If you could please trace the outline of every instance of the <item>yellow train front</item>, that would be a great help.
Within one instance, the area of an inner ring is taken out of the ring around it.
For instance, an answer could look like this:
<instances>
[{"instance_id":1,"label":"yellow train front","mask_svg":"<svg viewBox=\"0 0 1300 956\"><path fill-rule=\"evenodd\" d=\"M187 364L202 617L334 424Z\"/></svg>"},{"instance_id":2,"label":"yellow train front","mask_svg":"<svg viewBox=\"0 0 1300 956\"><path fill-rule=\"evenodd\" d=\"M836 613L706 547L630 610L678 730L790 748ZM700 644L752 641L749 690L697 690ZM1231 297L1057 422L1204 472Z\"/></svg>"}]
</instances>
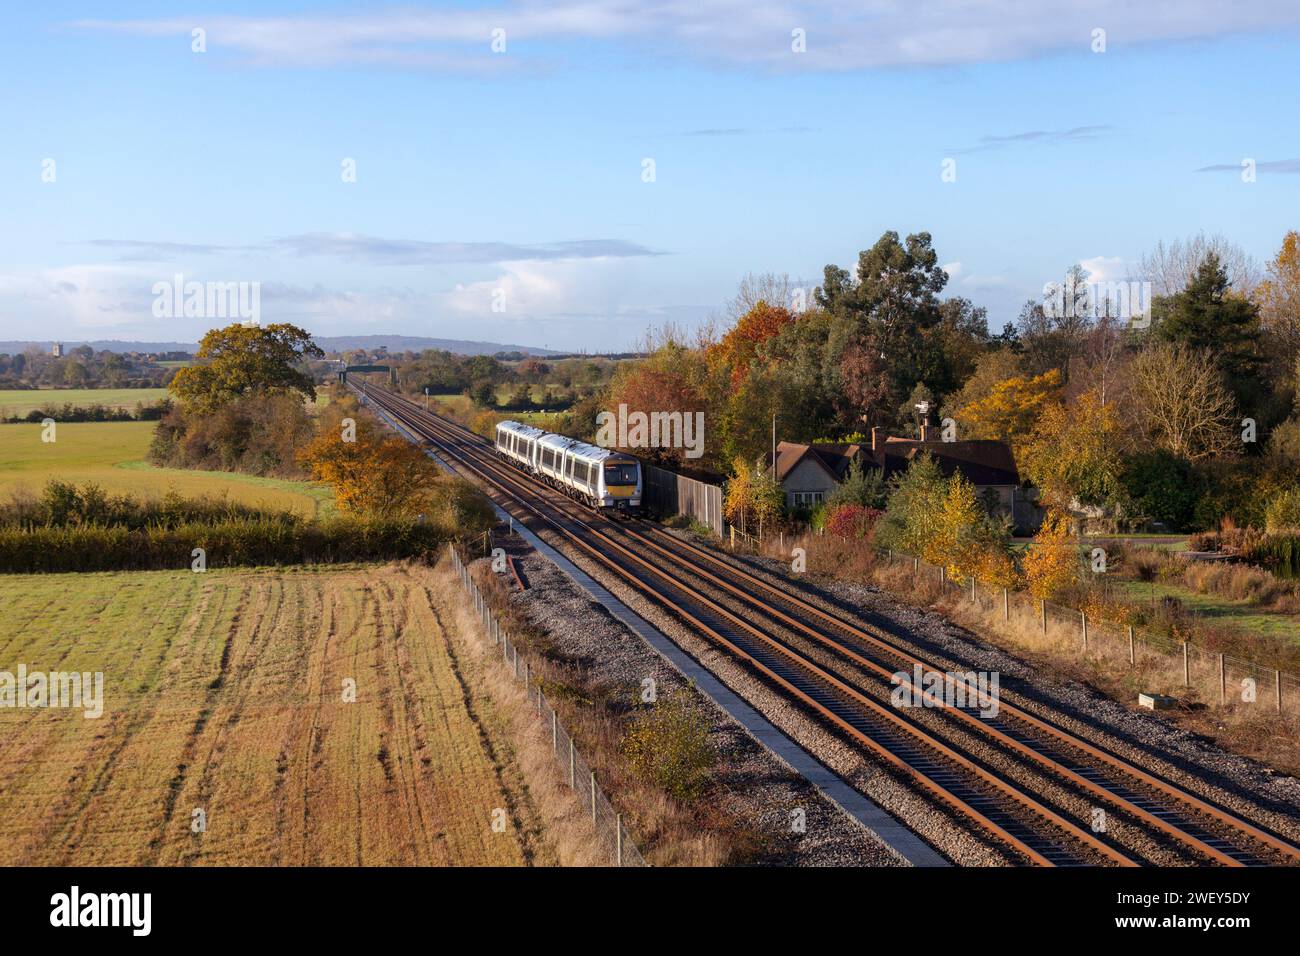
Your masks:
<instances>
[{"instance_id":1,"label":"yellow train front","mask_svg":"<svg viewBox=\"0 0 1300 956\"><path fill-rule=\"evenodd\" d=\"M617 452L608 452L601 465L600 507L634 513L640 511L642 498L642 473L639 461L634 457Z\"/></svg>"}]
</instances>

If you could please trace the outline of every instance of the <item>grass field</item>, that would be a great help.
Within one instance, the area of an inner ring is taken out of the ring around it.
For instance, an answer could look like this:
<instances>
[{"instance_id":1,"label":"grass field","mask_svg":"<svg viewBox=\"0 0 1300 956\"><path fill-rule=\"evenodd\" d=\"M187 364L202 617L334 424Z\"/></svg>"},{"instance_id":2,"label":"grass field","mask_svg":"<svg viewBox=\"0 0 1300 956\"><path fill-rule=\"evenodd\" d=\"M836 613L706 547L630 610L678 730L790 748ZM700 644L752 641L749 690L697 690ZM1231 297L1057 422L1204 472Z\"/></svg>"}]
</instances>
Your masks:
<instances>
[{"instance_id":1,"label":"grass field","mask_svg":"<svg viewBox=\"0 0 1300 956\"><path fill-rule=\"evenodd\" d=\"M104 673L103 716L88 720L79 709L0 709L0 836L7 864L120 865L511 865L548 861L538 820L494 707L472 690L477 672L459 658L444 622L452 616L430 596L428 568L369 566L343 569L117 573L80 575L72 599L64 576L0 576L0 667ZM355 703L343 698L349 681L355 681ZM198 831L195 810L203 812L207 829Z\"/></svg>"},{"instance_id":2,"label":"grass field","mask_svg":"<svg viewBox=\"0 0 1300 956\"><path fill-rule=\"evenodd\" d=\"M93 480L112 494L161 495L172 489L183 496L226 495L233 501L289 508L306 515L326 513L333 509L333 496L327 487L310 483L263 478L235 473L156 468L144 462L155 425L152 421L57 424L56 442L43 443L41 424L0 424L0 498L22 488L38 494L50 478L80 483Z\"/></svg>"},{"instance_id":3,"label":"grass field","mask_svg":"<svg viewBox=\"0 0 1300 956\"><path fill-rule=\"evenodd\" d=\"M100 405L133 409L137 403L151 404L167 396L166 388L107 388L103 389L36 389L30 390L0 389L0 417L23 415L32 410L52 405L57 407L67 404L78 406Z\"/></svg>"},{"instance_id":4,"label":"grass field","mask_svg":"<svg viewBox=\"0 0 1300 956\"><path fill-rule=\"evenodd\" d=\"M1246 601L1237 601L1217 594L1201 593L1177 583L1123 580L1118 583L1126 596L1137 604L1170 597L1179 599L1187 610L1209 623L1218 623L1247 629L1262 634L1281 636L1300 642L1300 626L1294 616L1262 609Z\"/></svg>"}]
</instances>

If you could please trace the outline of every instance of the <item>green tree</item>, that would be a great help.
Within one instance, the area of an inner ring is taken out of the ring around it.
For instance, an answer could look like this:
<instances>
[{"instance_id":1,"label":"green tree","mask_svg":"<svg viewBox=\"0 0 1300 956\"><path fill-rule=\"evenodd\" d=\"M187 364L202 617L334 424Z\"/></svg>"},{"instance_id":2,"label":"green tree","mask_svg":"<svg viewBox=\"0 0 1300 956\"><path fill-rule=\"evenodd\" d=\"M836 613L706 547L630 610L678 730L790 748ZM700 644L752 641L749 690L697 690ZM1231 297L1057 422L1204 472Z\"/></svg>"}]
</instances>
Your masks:
<instances>
[{"instance_id":1,"label":"green tree","mask_svg":"<svg viewBox=\"0 0 1300 956\"><path fill-rule=\"evenodd\" d=\"M879 469L863 469L856 458L851 463L843 481L838 484L826 498L826 507L829 512L843 505L858 505L879 510L885 506L888 497L886 484Z\"/></svg>"},{"instance_id":2,"label":"green tree","mask_svg":"<svg viewBox=\"0 0 1300 956\"><path fill-rule=\"evenodd\" d=\"M1154 332L1158 338L1168 342L1185 344L1195 351L1212 354L1226 384L1234 395L1239 411L1257 409L1265 397L1266 387L1260 376L1261 357L1259 352L1260 326L1258 307L1248 299L1231 293L1227 274L1215 253L1208 253L1201 263L1190 283L1182 291L1153 303Z\"/></svg>"},{"instance_id":3,"label":"green tree","mask_svg":"<svg viewBox=\"0 0 1300 956\"><path fill-rule=\"evenodd\" d=\"M246 394L278 394L297 393L309 400L315 399L314 380L298 367L306 358L321 358L324 354L306 331L284 322L266 326L237 324L211 330L203 337L197 354L198 364L177 370L169 388L173 395L198 412L210 411Z\"/></svg>"},{"instance_id":4,"label":"green tree","mask_svg":"<svg viewBox=\"0 0 1300 956\"><path fill-rule=\"evenodd\" d=\"M947 491L946 482L934 458L927 454L915 458L904 473L893 480L895 486L889 496L885 514L877 526L877 542L882 546L920 557L937 532L939 516Z\"/></svg>"}]
</instances>

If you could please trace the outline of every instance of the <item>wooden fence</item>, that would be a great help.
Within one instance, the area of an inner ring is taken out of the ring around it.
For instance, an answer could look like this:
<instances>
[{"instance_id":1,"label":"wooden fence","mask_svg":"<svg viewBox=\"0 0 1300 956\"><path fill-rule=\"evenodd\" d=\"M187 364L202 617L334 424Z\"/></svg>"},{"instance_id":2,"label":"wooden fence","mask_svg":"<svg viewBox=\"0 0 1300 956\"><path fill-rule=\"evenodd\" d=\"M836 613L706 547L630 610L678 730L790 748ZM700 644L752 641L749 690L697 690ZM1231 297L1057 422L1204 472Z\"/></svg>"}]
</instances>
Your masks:
<instances>
[{"instance_id":1,"label":"wooden fence","mask_svg":"<svg viewBox=\"0 0 1300 956\"><path fill-rule=\"evenodd\" d=\"M722 488L680 475L674 472L643 463L643 487L645 507L664 517L672 517L678 514L686 515L707 526L720 538L723 534Z\"/></svg>"}]
</instances>

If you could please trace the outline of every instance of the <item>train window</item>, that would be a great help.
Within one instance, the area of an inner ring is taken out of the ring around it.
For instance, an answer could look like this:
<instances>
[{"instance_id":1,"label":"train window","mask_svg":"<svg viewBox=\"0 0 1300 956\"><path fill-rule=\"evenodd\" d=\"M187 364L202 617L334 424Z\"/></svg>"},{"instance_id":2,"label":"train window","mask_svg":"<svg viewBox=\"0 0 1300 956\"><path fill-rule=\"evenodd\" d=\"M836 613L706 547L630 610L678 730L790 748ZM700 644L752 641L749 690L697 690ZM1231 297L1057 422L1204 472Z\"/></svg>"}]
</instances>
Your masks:
<instances>
[{"instance_id":1,"label":"train window","mask_svg":"<svg viewBox=\"0 0 1300 956\"><path fill-rule=\"evenodd\" d=\"M621 463L606 463L604 470L604 480L606 486L625 486L637 484L638 466L634 463L619 462Z\"/></svg>"}]
</instances>

